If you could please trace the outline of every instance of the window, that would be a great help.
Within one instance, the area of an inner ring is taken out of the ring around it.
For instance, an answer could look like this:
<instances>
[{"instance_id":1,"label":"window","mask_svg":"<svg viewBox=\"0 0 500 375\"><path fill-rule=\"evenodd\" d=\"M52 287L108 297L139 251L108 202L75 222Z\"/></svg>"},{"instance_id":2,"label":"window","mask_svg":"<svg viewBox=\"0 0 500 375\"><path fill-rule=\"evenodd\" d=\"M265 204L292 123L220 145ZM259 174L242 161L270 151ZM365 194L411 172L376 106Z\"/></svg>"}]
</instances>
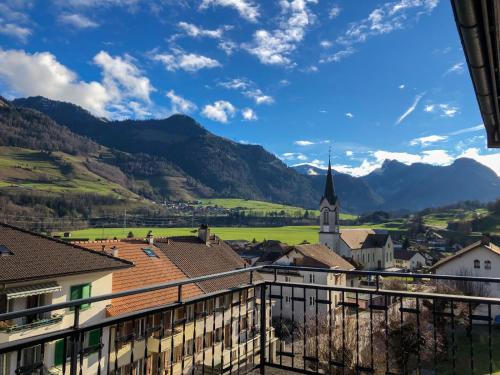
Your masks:
<instances>
[{"instance_id":1,"label":"window","mask_svg":"<svg viewBox=\"0 0 500 375\"><path fill-rule=\"evenodd\" d=\"M310 306L314 306L316 303L316 298L314 296L310 296L309 299L309 304Z\"/></svg>"},{"instance_id":2,"label":"window","mask_svg":"<svg viewBox=\"0 0 500 375\"><path fill-rule=\"evenodd\" d=\"M99 346L101 345L101 334L99 329L96 329L85 333L83 345L84 355L91 354L99 350ZM64 339L61 339L55 342L54 355L54 366L59 366L63 364L64 360ZM66 344L66 358L70 358L72 354L72 342L68 337ZM77 345L80 346L80 344Z\"/></svg>"},{"instance_id":3,"label":"window","mask_svg":"<svg viewBox=\"0 0 500 375\"><path fill-rule=\"evenodd\" d=\"M474 259L474 268L476 269L480 269L480 261L476 259L475 261Z\"/></svg>"},{"instance_id":4,"label":"window","mask_svg":"<svg viewBox=\"0 0 500 375\"><path fill-rule=\"evenodd\" d=\"M285 282L290 282L291 280L290 276L285 276Z\"/></svg>"},{"instance_id":5,"label":"window","mask_svg":"<svg viewBox=\"0 0 500 375\"><path fill-rule=\"evenodd\" d=\"M328 225L329 223L329 214L328 210L325 210L323 213L323 225Z\"/></svg>"},{"instance_id":6,"label":"window","mask_svg":"<svg viewBox=\"0 0 500 375\"><path fill-rule=\"evenodd\" d=\"M315 275L313 274L309 274L309 282L311 283L315 283Z\"/></svg>"},{"instance_id":7,"label":"window","mask_svg":"<svg viewBox=\"0 0 500 375\"><path fill-rule=\"evenodd\" d=\"M143 251L148 257L159 258L157 254L155 253L153 249L149 248L144 248L142 249Z\"/></svg>"},{"instance_id":8,"label":"window","mask_svg":"<svg viewBox=\"0 0 500 375\"><path fill-rule=\"evenodd\" d=\"M91 297L91 284L89 283L87 284L78 285L74 286L71 286L70 291L70 301L81 299L83 299ZM90 307L90 303L86 303L88 304L82 304L80 307L82 310ZM74 311L74 307L71 307L70 310Z\"/></svg>"},{"instance_id":9,"label":"window","mask_svg":"<svg viewBox=\"0 0 500 375\"><path fill-rule=\"evenodd\" d=\"M291 297L289 296L285 296L285 302L286 304L290 304L291 302Z\"/></svg>"},{"instance_id":10,"label":"window","mask_svg":"<svg viewBox=\"0 0 500 375\"><path fill-rule=\"evenodd\" d=\"M486 260L485 262L484 260L484 268L487 270L491 270L491 262L490 260Z\"/></svg>"},{"instance_id":11,"label":"window","mask_svg":"<svg viewBox=\"0 0 500 375\"><path fill-rule=\"evenodd\" d=\"M0 245L0 256L4 256L13 255L13 253L8 247L4 245Z\"/></svg>"}]
</instances>

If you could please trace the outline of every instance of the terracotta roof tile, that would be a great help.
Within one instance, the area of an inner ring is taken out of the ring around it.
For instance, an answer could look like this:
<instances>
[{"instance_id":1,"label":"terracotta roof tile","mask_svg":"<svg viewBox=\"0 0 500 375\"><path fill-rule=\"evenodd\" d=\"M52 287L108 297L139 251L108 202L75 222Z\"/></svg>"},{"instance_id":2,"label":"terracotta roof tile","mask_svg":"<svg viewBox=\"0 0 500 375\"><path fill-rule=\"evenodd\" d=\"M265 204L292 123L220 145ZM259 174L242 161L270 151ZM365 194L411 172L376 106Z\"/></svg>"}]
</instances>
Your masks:
<instances>
[{"instance_id":1,"label":"terracotta roof tile","mask_svg":"<svg viewBox=\"0 0 500 375\"><path fill-rule=\"evenodd\" d=\"M116 247L119 257L133 262L135 267L114 272L112 290L116 292L188 278L158 247L150 245L140 240L120 240L118 241L98 241L81 243L81 245L95 250L101 250L104 244L104 251L112 251L112 247ZM107 309L108 316L113 316L171 303L177 301L177 288L171 288L112 299L112 306ZM195 284L190 284L183 287L183 298L188 298L203 294L202 290ZM148 256L143 249L150 249L156 256Z\"/></svg>"}]
</instances>

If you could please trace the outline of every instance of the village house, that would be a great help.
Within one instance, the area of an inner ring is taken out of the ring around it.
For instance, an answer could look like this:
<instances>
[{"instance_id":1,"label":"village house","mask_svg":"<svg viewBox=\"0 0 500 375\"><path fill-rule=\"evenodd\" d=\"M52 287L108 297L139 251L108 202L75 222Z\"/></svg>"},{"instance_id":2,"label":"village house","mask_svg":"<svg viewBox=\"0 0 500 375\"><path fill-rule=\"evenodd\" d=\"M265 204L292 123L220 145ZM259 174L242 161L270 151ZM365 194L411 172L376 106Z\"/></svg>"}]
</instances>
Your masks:
<instances>
[{"instance_id":1,"label":"village house","mask_svg":"<svg viewBox=\"0 0 500 375\"><path fill-rule=\"evenodd\" d=\"M493 243L488 235L484 235L482 239L467 246L450 256L443 258L431 267L430 270L437 274L444 275L473 276L500 278L500 247ZM496 284L490 283L488 289L487 294L493 297L500 297L500 284Z\"/></svg>"},{"instance_id":2,"label":"village house","mask_svg":"<svg viewBox=\"0 0 500 375\"><path fill-rule=\"evenodd\" d=\"M320 244L293 245L288 252L276 260L273 264L278 265L316 268L319 270L279 270L276 274L272 271L261 272L264 278L269 281L274 281L275 277L278 282L307 283L328 286L346 286L346 273L324 272L319 269L334 270L338 269L345 270L353 270L354 268L350 263L324 245ZM274 318L278 317L290 320L293 316L300 323L304 318L304 311L307 319L319 314L325 314L334 309L341 300L341 293L322 290L295 288L283 286L272 286L270 292L272 296L279 296L279 300L273 305L272 314ZM291 307L293 303L295 308Z\"/></svg>"},{"instance_id":3,"label":"village house","mask_svg":"<svg viewBox=\"0 0 500 375\"><path fill-rule=\"evenodd\" d=\"M423 268L427 265L427 259L422 253L418 252L408 251L410 250L399 249L394 251L394 267L399 268L403 270L417 271Z\"/></svg>"},{"instance_id":4,"label":"village house","mask_svg":"<svg viewBox=\"0 0 500 375\"><path fill-rule=\"evenodd\" d=\"M66 243L4 224L0 224L0 313L11 312L112 293L113 272L129 269L134 265L130 262L113 256L105 252L90 250L77 245ZM66 359L63 340L58 340L42 347L40 345L21 350L18 364L15 353L0 355L0 374L46 373L62 366ZM71 327L74 323L75 308L68 308L0 322L0 344L43 334ZM99 364L97 350L108 350L109 329L104 329L101 336L99 330L91 331L86 334L80 349L86 353L80 365L83 373L97 373L97 367L104 368L107 364L104 357ZM106 307L112 301L105 300L81 306L78 319L81 324L94 322L106 318Z\"/></svg>"}]
</instances>

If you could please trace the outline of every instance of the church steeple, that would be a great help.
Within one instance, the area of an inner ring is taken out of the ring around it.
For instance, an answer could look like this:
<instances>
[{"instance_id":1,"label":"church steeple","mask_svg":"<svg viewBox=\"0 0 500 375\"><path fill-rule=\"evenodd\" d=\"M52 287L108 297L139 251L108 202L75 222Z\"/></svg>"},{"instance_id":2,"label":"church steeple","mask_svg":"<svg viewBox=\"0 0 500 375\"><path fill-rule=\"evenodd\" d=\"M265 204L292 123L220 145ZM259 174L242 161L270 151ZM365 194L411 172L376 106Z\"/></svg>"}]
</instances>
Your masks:
<instances>
[{"instance_id":1,"label":"church steeple","mask_svg":"<svg viewBox=\"0 0 500 375\"><path fill-rule=\"evenodd\" d=\"M329 161L324 194L321 200L326 199L331 205L335 204L337 200L337 196L336 196L334 187L332 170L331 165L331 158L329 154Z\"/></svg>"}]
</instances>

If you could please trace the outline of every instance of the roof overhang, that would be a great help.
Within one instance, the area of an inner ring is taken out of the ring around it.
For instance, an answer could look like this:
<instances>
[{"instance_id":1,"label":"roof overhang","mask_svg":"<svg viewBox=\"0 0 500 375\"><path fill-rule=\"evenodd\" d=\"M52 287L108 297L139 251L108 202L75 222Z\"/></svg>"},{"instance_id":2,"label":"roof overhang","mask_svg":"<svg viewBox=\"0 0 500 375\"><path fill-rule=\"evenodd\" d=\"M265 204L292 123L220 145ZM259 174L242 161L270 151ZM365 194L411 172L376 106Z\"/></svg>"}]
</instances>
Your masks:
<instances>
[{"instance_id":1,"label":"roof overhang","mask_svg":"<svg viewBox=\"0 0 500 375\"><path fill-rule=\"evenodd\" d=\"M499 50L500 44L500 2L485 0L451 0L456 22L479 107L487 135L487 145L491 148L500 148L500 74L499 70L500 62Z\"/></svg>"}]
</instances>

